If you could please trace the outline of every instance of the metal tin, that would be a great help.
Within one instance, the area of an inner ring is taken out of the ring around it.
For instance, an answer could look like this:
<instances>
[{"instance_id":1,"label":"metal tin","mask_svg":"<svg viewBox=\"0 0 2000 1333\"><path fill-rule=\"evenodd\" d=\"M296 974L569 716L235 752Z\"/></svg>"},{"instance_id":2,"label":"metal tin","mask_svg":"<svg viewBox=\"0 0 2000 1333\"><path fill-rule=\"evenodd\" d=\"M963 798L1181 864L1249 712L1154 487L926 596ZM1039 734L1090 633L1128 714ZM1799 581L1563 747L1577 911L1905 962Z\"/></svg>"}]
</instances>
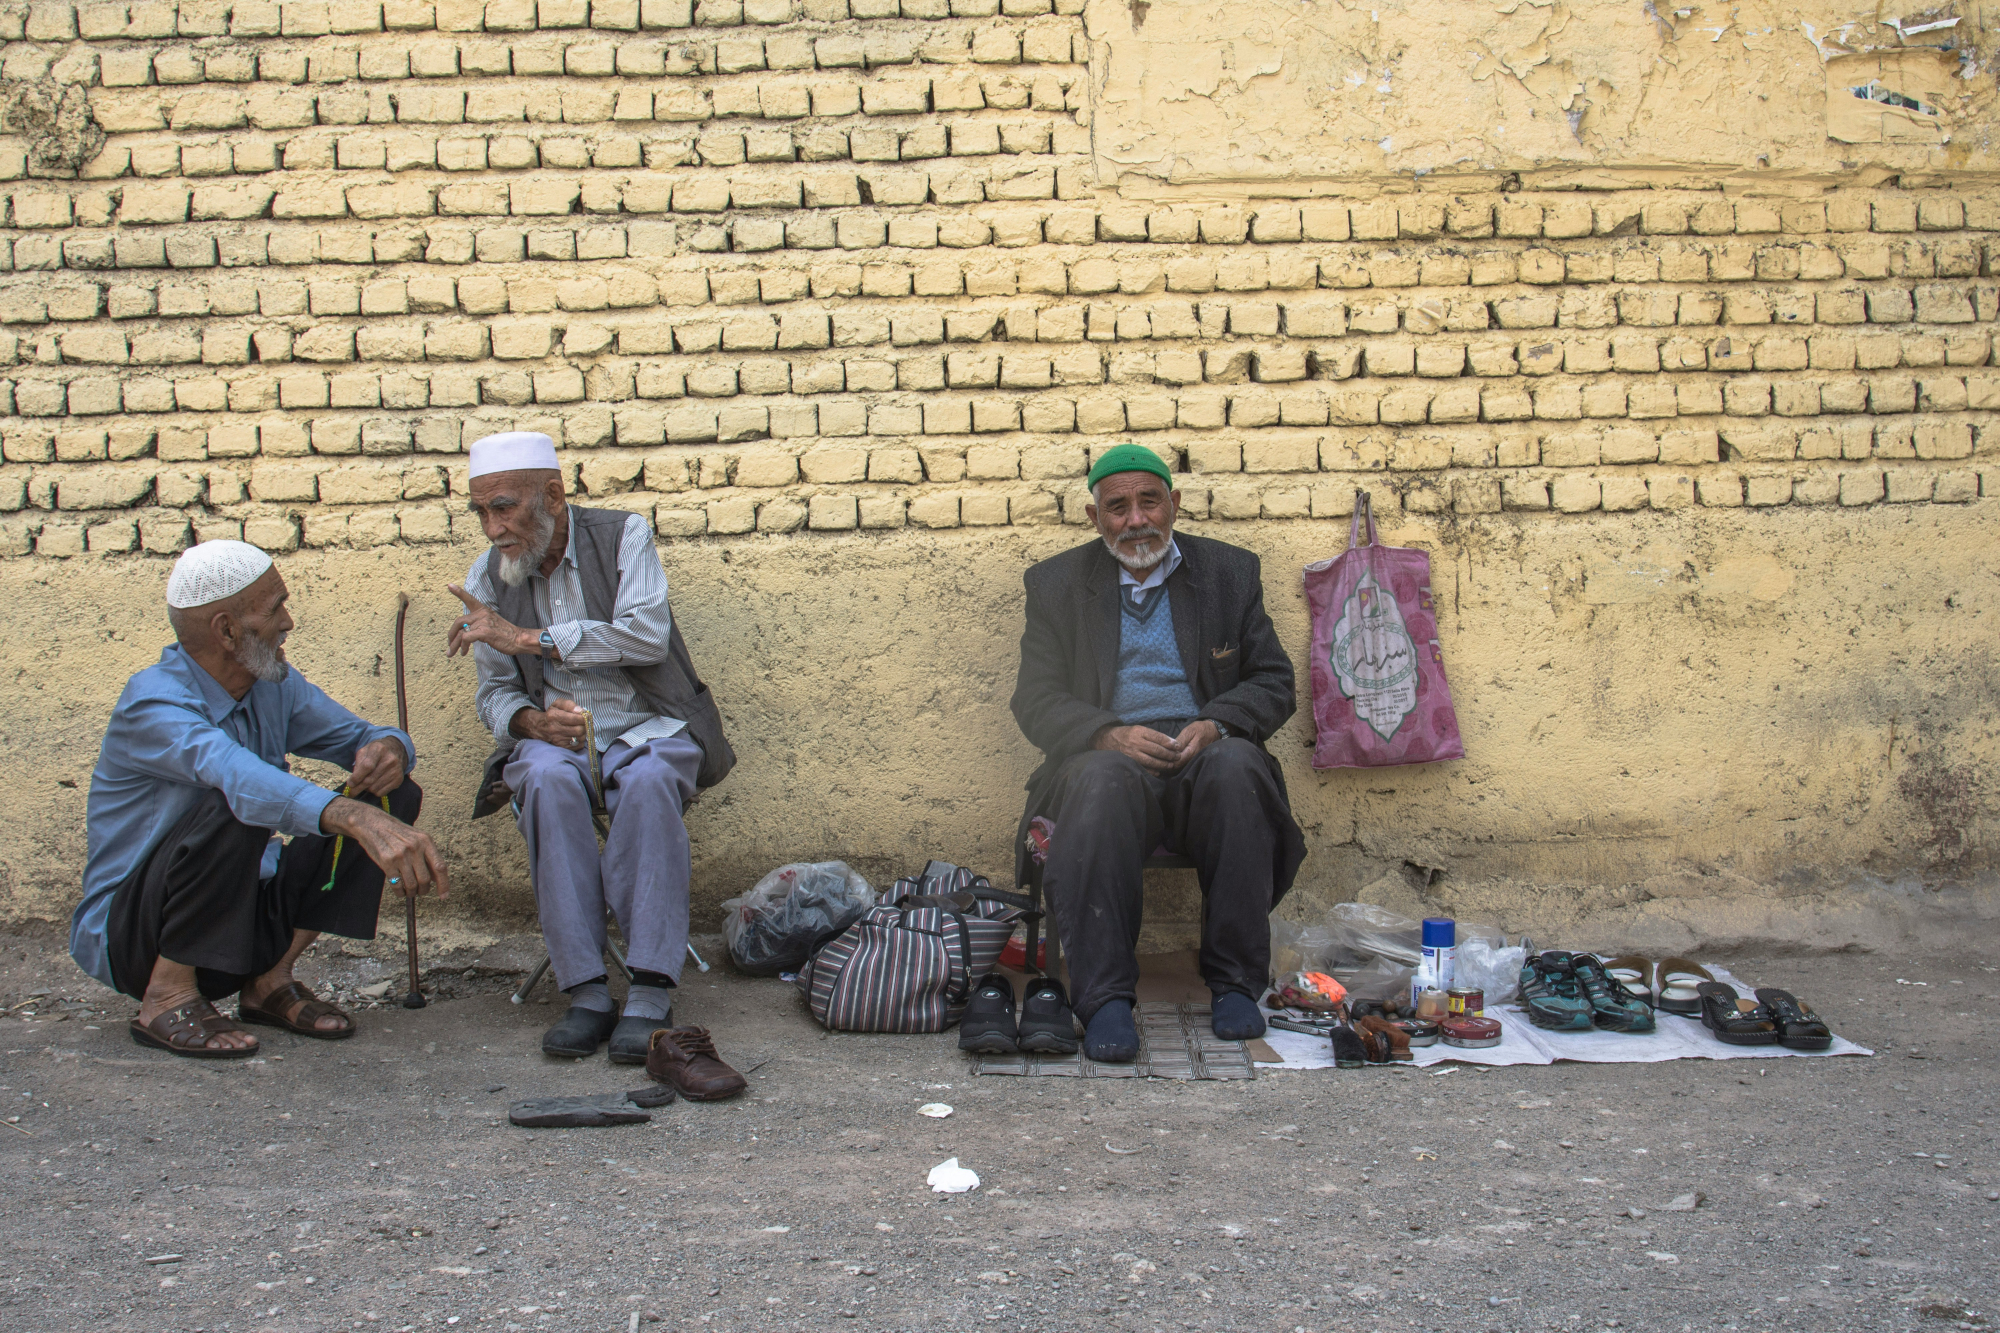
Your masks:
<instances>
[{"instance_id":1,"label":"metal tin","mask_svg":"<svg viewBox=\"0 0 2000 1333\"><path fill-rule=\"evenodd\" d=\"M1437 1044L1441 1035L1440 1024L1422 1019L1398 1019L1392 1021L1393 1025L1406 1034L1411 1048L1428 1047Z\"/></svg>"},{"instance_id":2,"label":"metal tin","mask_svg":"<svg viewBox=\"0 0 2000 1333\"><path fill-rule=\"evenodd\" d=\"M1489 1048L1499 1045L1502 1039L1502 1025L1499 1020L1480 1016L1453 1015L1442 1023L1442 1039L1445 1045L1463 1048Z\"/></svg>"},{"instance_id":3,"label":"metal tin","mask_svg":"<svg viewBox=\"0 0 2000 1333\"><path fill-rule=\"evenodd\" d=\"M1479 1016L1483 1014L1484 1004L1483 990L1476 988L1455 988L1447 991L1447 1009L1449 1014L1456 1016Z\"/></svg>"}]
</instances>

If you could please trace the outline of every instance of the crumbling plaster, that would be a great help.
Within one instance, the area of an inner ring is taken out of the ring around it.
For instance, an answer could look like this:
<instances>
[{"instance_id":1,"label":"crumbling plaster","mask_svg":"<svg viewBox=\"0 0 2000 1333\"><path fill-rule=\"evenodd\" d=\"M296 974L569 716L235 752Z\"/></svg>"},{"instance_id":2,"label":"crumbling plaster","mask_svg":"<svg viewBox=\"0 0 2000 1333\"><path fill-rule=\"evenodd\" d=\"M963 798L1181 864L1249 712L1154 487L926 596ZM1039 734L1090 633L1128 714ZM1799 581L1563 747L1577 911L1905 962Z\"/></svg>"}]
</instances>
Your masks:
<instances>
[{"instance_id":1,"label":"crumbling plaster","mask_svg":"<svg viewBox=\"0 0 2000 1333\"><path fill-rule=\"evenodd\" d=\"M1235 187L1256 194L1362 193L1451 178L1524 172L1533 184L1689 183L1722 179L1773 191L1900 173L1993 171L1994 6L1976 3L1894 11L1829 3L1672 3L1668 0L1482 0L1251 0L1223 6L1196 0L1092 0L1085 13L1093 52L1095 161L1100 174L1136 195L1171 186ZM1888 141L1848 144L1829 138L1829 112L1851 127L1853 103L1881 115L1885 104L1853 98L1846 85L1878 79L1884 53L1898 74L1924 82L1924 113L1891 113Z\"/></svg>"}]
</instances>

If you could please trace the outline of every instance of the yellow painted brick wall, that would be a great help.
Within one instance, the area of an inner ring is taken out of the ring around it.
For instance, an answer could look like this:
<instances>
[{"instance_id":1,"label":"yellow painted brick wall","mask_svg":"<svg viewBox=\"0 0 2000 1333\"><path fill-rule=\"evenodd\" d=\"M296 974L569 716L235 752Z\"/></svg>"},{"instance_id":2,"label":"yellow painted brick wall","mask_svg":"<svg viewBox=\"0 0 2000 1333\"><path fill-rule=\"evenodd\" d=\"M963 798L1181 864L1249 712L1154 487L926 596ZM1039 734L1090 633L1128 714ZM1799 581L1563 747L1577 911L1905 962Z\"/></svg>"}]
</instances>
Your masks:
<instances>
[{"instance_id":1,"label":"yellow painted brick wall","mask_svg":"<svg viewBox=\"0 0 2000 1333\"><path fill-rule=\"evenodd\" d=\"M0 394L0 549L10 556L177 550L196 537L238 532L270 548L436 542L450 535L465 443L499 427L545 428L565 446L587 496L650 514L662 536L1077 522L1090 451L1129 435L1172 457L1193 512L1224 519L1340 516L1363 483L1421 513L1968 502L1994 490L2000 372L1991 368L2000 191L1843 189L1805 200L1677 191L1432 193L1358 199L1133 202L1092 188L1082 22L1044 0L579 0L42 5L14 15L0 75L83 83L108 140L74 180L31 177L24 143L1 151L9 228L0 249L0 351L14 362Z\"/></svg>"},{"instance_id":2,"label":"yellow painted brick wall","mask_svg":"<svg viewBox=\"0 0 2000 1333\"><path fill-rule=\"evenodd\" d=\"M0 899L13 914L60 915L80 870L82 765L118 686L164 639L155 590L169 556L197 538L238 535L281 552L305 619L294 655L339 697L386 716L377 608L418 590L420 636L483 541L464 515L464 447L487 431L534 427L556 436L581 499L646 513L667 545L678 602L747 762L697 814L698 901L710 906L783 858L842 854L883 873L935 852L1003 873L1029 752L1006 716L1022 565L1082 538L1083 477L1094 450L1135 438L1173 460L1191 524L1262 552L1274 615L1299 661L1306 634L1295 569L1343 544L1355 488L1369 488L1395 537L1428 545L1454 588L1448 646L1472 759L1390 775L1310 773L1306 715L1274 740L1314 847L1305 897L1342 897L1401 861L1481 876L1702 895L1728 884L1990 864L1991 800L1992 737L1957 731L1993 700L1973 662L2000 474L2000 369L1993 366L2000 190L1976 178L1812 188L1777 177L1726 190L1656 172L1656 189L1542 190L1495 172L1295 199L1094 179L1082 0L478 0L180 5L152 1L0 9L0 100L83 90L104 143L66 175L59 159L91 136L0 139L0 552L18 612L7 664L33 687L6 752L17 779L1 813L25 835L0 855ZM482 755L468 675L422 665L412 674L437 821L476 916L525 910L517 838L452 814ZM1833 701L1794 706L1792 662L1819 664ZM1917 735L1940 776L1909 777Z\"/></svg>"}]
</instances>

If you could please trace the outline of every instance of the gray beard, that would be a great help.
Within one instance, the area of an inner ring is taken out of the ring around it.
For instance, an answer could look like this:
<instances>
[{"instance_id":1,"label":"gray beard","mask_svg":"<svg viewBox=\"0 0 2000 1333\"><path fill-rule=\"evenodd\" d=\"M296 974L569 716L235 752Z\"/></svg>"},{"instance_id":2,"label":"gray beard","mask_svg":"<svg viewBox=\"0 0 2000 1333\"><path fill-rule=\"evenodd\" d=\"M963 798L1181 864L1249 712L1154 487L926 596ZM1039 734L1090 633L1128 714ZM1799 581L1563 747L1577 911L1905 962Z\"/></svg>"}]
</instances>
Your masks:
<instances>
[{"instance_id":1,"label":"gray beard","mask_svg":"<svg viewBox=\"0 0 2000 1333\"><path fill-rule=\"evenodd\" d=\"M534 528L533 536L520 556L512 559L502 555L499 562L499 573L503 582L510 587L519 587L525 584L546 558L555 530L555 520L547 511L541 499L537 497L534 502L533 518Z\"/></svg>"},{"instance_id":2,"label":"gray beard","mask_svg":"<svg viewBox=\"0 0 2000 1333\"><path fill-rule=\"evenodd\" d=\"M277 655L287 636L281 636L277 645L272 645L253 634L246 638L236 654L236 662L259 682L280 683L289 675L289 665Z\"/></svg>"},{"instance_id":3,"label":"gray beard","mask_svg":"<svg viewBox=\"0 0 2000 1333\"><path fill-rule=\"evenodd\" d=\"M1151 537L1157 539L1157 545L1144 556L1128 556L1109 538L1104 539L1107 550L1120 565L1134 573L1143 573L1154 568L1164 560L1170 547L1164 533L1155 527L1122 534L1126 540L1138 537Z\"/></svg>"}]
</instances>

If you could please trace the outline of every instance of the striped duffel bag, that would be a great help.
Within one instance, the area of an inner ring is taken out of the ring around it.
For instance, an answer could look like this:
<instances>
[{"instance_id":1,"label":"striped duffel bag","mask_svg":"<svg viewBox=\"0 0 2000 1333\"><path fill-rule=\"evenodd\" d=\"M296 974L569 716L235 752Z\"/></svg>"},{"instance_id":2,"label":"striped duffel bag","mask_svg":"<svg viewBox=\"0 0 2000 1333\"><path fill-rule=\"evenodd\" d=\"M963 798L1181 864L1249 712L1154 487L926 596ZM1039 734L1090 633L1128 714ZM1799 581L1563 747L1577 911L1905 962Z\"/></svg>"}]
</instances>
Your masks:
<instances>
[{"instance_id":1,"label":"striped duffel bag","mask_svg":"<svg viewBox=\"0 0 2000 1333\"><path fill-rule=\"evenodd\" d=\"M995 890L984 878L963 871L943 884L931 877L901 880L859 921L817 951L800 970L797 981L815 1017L830 1029L839 1031L917 1033L942 1031L958 1021L974 986L994 967L1017 922L1030 913L1028 898ZM933 892L913 894L912 888L929 888Z\"/></svg>"}]
</instances>

